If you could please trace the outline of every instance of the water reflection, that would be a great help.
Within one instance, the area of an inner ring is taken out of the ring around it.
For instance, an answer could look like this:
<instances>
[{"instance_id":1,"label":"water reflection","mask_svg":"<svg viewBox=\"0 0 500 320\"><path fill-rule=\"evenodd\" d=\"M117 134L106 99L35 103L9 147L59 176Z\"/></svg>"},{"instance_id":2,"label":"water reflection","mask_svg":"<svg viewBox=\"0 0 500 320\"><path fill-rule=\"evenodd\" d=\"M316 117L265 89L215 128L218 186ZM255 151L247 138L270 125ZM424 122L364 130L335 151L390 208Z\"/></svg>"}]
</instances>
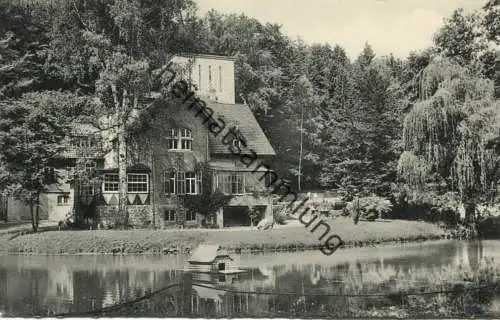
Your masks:
<instances>
[{"instance_id":1,"label":"water reflection","mask_svg":"<svg viewBox=\"0 0 500 320\"><path fill-rule=\"evenodd\" d=\"M350 310L368 309L375 300L338 298L332 295L390 293L422 286L421 279L429 279L435 283L461 280L453 278L455 268L478 269L486 257L498 258L500 241L466 242L450 241L416 245L340 250L333 256L327 257L318 252L269 254L235 256L242 268L246 268L248 272L235 276L216 276L204 274L189 274L181 272L187 257L183 256L132 256L124 257L102 256L67 256L45 257L5 256L0 263L0 312L9 316L44 316L65 313L87 312L133 300L171 284L179 284L155 296L99 315L203 316L209 317L263 316L285 315L291 313L318 314L332 312L339 316L351 316ZM377 305L390 307L402 303L396 298L377 299ZM443 278L443 267L449 272L447 278Z\"/></svg>"}]
</instances>

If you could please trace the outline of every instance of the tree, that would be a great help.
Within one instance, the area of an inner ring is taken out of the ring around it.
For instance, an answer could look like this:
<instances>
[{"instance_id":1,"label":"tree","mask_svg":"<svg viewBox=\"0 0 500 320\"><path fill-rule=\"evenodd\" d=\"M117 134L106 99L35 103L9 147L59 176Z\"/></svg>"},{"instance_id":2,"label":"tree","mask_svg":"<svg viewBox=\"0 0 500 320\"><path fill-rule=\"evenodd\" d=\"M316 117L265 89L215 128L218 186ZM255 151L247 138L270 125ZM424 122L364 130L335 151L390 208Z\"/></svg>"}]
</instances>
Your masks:
<instances>
[{"instance_id":1,"label":"tree","mask_svg":"<svg viewBox=\"0 0 500 320\"><path fill-rule=\"evenodd\" d=\"M394 165L397 158L396 149L398 137L399 121L399 114L398 103L402 94L398 77L402 63L393 58L376 58L371 48L368 44L353 64L339 56L338 63L334 66L330 79L330 96L327 109L330 120L324 124L325 132L321 136L327 149L324 153L321 180L323 185L340 188L342 192L368 195L373 194L385 195L388 191L389 184L395 176Z\"/></svg>"},{"instance_id":2,"label":"tree","mask_svg":"<svg viewBox=\"0 0 500 320\"><path fill-rule=\"evenodd\" d=\"M300 139L299 154L298 165L296 173L297 177L297 186L299 192L301 188L302 166L304 137L304 116L305 110L310 109L312 104L312 94L313 96L312 86L310 82L306 76L299 76L297 83L294 87L294 92L293 101L300 109L300 116L299 125Z\"/></svg>"},{"instance_id":3,"label":"tree","mask_svg":"<svg viewBox=\"0 0 500 320\"><path fill-rule=\"evenodd\" d=\"M42 10L37 5L32 8L24 6L19 2L4 1L0 1L0 99L5 99L13 97L19 97L24 93L32 90L51 89L55 88L56 82L45 81L48 77L44 74L45 52L45 47L48 42L48 32L49 26L47 13Z\"/></svg>"},{"instance_id":4,"label":"tree","mask_svg":"<svg viewBox=\"0 0 500 320\"><path fill-rule=\"evenodd\" d=\"M430 188L431 184L443 186L447 191L458 191L462 201L466 206L466 221L473 221L476 204L495 191L498 178L498 123L499 115L498 102L494 102L492 81L474 75L468 70L446 59L437 58L423 71L421 81L421 98L405 118L403 130L404 150L399 159L398 172L401 178L415 190L424 190Z\"/></svg>"},{"instance_id":5,"label":"tree","mask_svg":"<svg viewBox=\"0 0 500 320\"><path fill-rule=\"evenodd\" d=\"M78 109L84 105L83 100L69 93L51 92L43 92L39 93L27 93L15 100L6 100L0 101L0 147L2 151L0 158L0 188L3 192L23 200L29 204L32 221L32 225L34 232L38 230L40 194L44 192L49 184L55 183L58 177L55 170L56 166L55 162L64 148L64 140L68 135L74 115L79 113Z\"/></svg>"},{"instance_id":6,"label":"tree","mask_svg":"<svg viewBox=\"0 0 500 320\"><path fill-rule=\"evenodd\" d=\"M488 40L498 43L500 42L500 0L489 0L483 8L485 12L484 21L483 19L483 24L485 28L486 36Z\"/></svg>"},{"instance_id":7,"label":"tree","mask_svg":"<svg viewBox=\"0 0 500 320\"><path fill-rule=\"evenodd\" d=\"M464 13L463 9L458 9L453 12L451 17L446 20L444 26L442 26L434 36L434 42L439 52L443 54L461 65L465 65L470 63L476 58L478 53L485 48L486 43L481 36L480 25L480 19L477 13L467 14Z\"/></svg>"},{"instance_id":8,"label":"tree","mask_svg":"<svg viewBox=\"0 0 500 320\"><path fill-rule=\"evenodd\" d=\"M54 20L54 28L58 31L51 42L52 64L54 73L71 83L78 90L87 93L90 101L94 102L94 115L85 119L104 132L111 145L116 146L118 158L119 194L119 213L124 217L126 225L128 220L127 205L127 168L128 164L127 146L130 142L130 130L137 115L152 105L149 98L152 92L158 90L162 80L162 75L166 70L164 66L172 54L191 49L192 45L186 40L190 38L184 27L196 26L193 16L193 2L189 1L180 2L168 0L156 1L142 1L134 0L116 1L91 0L63 4Z\"/></svg>"},{"instance_id":9,"label":"tree","mask_svg":"<svg viewBox=\"0 0 500 320\"><path fill-rule=\"evenodd\" d=\"M472 69L495 82L495 97L500 97L500 56L498 48L500 41L499 37L500 15L500 5L497 0L491 0L479 11L469 14L465 14L462 9L455 10L451 17L445 21L445 23L434 36L434 42L437 52L449 58L463 66Z\"/></svg>"}]
</instances>

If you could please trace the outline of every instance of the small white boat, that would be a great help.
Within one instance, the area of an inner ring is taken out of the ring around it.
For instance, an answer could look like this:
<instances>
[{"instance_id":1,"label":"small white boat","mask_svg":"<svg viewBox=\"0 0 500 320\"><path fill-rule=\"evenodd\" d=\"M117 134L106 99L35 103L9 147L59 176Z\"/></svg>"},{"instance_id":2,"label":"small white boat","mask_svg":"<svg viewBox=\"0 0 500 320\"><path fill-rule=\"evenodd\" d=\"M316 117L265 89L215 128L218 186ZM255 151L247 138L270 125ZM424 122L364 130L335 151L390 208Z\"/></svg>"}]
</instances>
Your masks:
<instances>
[{"instance_id":1,"label":"small white boat","mask_svg":"<svg viewBox=\"0 0 500 320\"><path fill-rule=\"evenodd\" d=\"M220 249L220 245L208 245L204 244L198 246L194 251L188 261L188 265L185 270L191 272L213 273L218 274L233 274L246 272L246 270L240 269L235 263L234 259L224 250Z\"/></svg>"}]
</instances>

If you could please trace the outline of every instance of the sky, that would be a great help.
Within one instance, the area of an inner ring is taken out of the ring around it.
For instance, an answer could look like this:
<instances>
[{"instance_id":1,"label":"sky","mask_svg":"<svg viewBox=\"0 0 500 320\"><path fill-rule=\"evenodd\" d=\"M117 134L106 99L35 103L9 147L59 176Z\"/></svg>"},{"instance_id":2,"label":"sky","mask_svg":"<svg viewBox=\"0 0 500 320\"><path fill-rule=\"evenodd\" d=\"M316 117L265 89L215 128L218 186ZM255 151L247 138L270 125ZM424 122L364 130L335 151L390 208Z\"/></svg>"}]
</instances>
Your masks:
<instances>
[{"instance_id":1,"label":"sky","mask_svg":"<svg viewBox=\"0 0 500 320\"><path fill-rule=\"evenodd\" d=\"M377 55L392 53L397 56L404 57L411 51L424 49L432 44L432 36L443 23L443 19L449 16L456 9L461 7L468 12L479 9L485 4L487 0L194 0L198 3L199 13L203 15L212 8L223 13L243 14L257 19L262 23L272 22L280 24L284 33L293 38L299 37L309 43L327 43L331 45L338 44L345 48L349 56L354 57L360 53L366 42L372 45Z\"/></svg>"}]
</instances>

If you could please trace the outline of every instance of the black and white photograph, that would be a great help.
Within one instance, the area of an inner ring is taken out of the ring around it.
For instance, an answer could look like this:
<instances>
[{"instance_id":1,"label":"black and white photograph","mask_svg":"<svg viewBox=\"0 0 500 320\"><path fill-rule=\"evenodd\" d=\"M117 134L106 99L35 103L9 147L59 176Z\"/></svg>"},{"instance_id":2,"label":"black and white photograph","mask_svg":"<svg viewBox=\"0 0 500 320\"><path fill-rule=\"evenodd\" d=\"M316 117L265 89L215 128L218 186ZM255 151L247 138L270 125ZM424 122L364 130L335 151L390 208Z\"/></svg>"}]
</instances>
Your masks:
<instances>
[{"instance_id":1,"label":"black and white photograph","mask_svg":"<svg viewBox=\"0 0 500 320\"><path fill-rule=\"evenodd\" d=\"M0 0L0 318L163 318L186 319L272 318L289 319L420 319L500 318L500 0Z\"/></svg>"}]
</instances>

